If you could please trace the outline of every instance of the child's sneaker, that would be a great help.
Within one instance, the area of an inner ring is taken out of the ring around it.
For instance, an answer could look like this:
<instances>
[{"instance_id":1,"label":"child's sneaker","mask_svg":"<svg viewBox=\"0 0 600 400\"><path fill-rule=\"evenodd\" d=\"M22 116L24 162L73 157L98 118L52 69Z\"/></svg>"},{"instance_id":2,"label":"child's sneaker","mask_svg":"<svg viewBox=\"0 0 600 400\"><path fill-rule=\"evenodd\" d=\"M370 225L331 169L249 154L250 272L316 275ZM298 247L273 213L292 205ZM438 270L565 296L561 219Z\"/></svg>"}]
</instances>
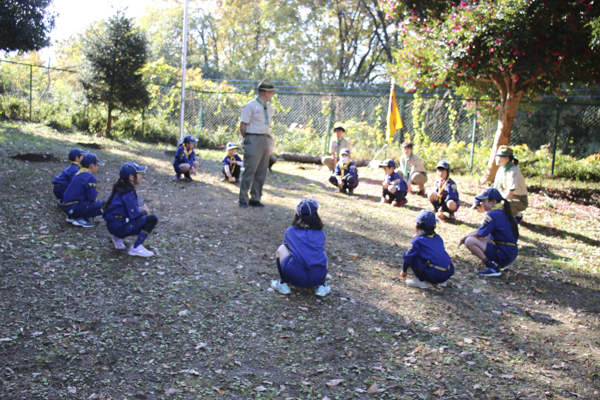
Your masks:
<instances>
[{"instance_id":1,"label":"child's sneaker","mask_svg":"<svg viewBox=\"0 0 600 400\"><path fill-rule=\"evenodd\" d=\"M291 289L287 283L281 283L280 280L273 280L271 284L272 288L278 291L282 294L286 295L291 293Z\"/></svg>"},{"instance_id":2,"label":"child's sneaker","mask_svg":"<svg viewBox=\"0 0 600 400\"><path fill-rule=\"evenodd\" d=\"M182 179L180 179L180 174L176 174L173 178L174 181L178 182Z\"/></svg>"},{"instance_id":3,"label":"child's sneaker","mask_svg":"<svg viewBox=\"0 0 600 400\"><path fill-rule=\"evenodd\" d=\"M509 269L510 265L506 265L504 266L499 266L499 269L500 271L507 270Z\"/></svg>"},{"instance_id":4,"label":"child's sneaker","mask_svg":"<svg viewBox=\"0 0 600 400\"><path fill-rule=\"evenodd\" d=\"M429 288L428 283L420 280L416 278L407 278L405 282L408 286L413 287L415 287L423 289L427 289Z\"/></svg>"},{"instance_id":5,"label":"child's sneaker","mask_svg":"<svg viewBox=\"0 0 600 400\"><path fill-rule=\"evenodd\" d=\"M228 180L228 178L226 177L224 177L219 181L223 182L227 182Z\"/></svg>"},{"instance_id":6,"label":"child's sneaker","mask_svg":"<svg viewBox=\"0 0 600 400\"><path fill-rule=\"evenodd\" d=\"M76 226L81 226L85 228L90 228L95 226L96 225L92 222L90 222L82 218L77 218L71 223Z\"/></svg>"},{"instance_id":7,"label":"child's sneaker","mask_svg":"<svg viewBox=\"0 0 600 400\"><path fill-rule=\"evenodd\" d=\"M69 217L71 216L67 216L66 221L66 222L74 224L75 220L76 219Z\"/></svg>"},{"instance_id":8,"label":"child's sneaker","mask_svg":"<svg viewBox=\"0 0 600 400\"><path fill-rule=\"evenodd\" d=\"M123 242L123 238L119 238L111 234L110 236L115 247L115 249L122 250L126 248Z\"/></svg>"},{"instance_id":9,"label":"child's sneaker","mask_svg":"<svg viewBox=\"0 0 600 400\"><path fill-rule=\"evenodd\" d=\"M403 199L399 200L395 200L392 202L392 206L396 207L400 207L406 204L407 202L407 200L406 199Z\"/></svg>"},{"instance_id":10,"label":"child's sneaker","mask_svg":"<svg viewBox=\"0 0 600 400\"><path fill-rule=\"evenodd\" d=\"M449 280L449 279L443 282L438 284L438 287L447 287Z\"/></svg>"},{"instance_id":11,"label":"child's sneaker","mask_svg":"<svg viewBox=\"0 0 600 400\"><path fill-rule=\"evenodd\" d=\"M62 208L63 206L63 204L62 200L58 199L60 200L57 200L57 206Z\"/></svg>"},{"instance_id":12,"label":"child's sneaker","mask_svg":"<svg viewBox=\"0 0 600 400\"><path fill-rule=\"evenodd\" d=\"M353 189L348 189L348 193L349 195L353 195L354 193L353 194Z\"/></svg>"},{"instance_id":13,"label":"child's sneaker","mask_svg":"<svg viewBox=\"0 0 600 400\"><path fill-rule=\"evenodd\" d=\"M499 269L495 268L486 268L486 269L476 272L481 276L491 276L489 277L501 276L501 273Z\"/></svg>"},{"instance_id":14,"label":"child's sneaker","mask_svg":"<svg viewBox=\"0 0 600 400\"><path fill-rule=\"evenodd\" d=\"M339 189L339 193L342 193L347 194L347 189L345 188L341 188L343 189Z\"/></svg>"},{"instance_id":15,"label":"child's sneaker","mask_svg":"<svg viewBox=\"0 0 600 400\"><path fill-rule=\"evenodd\" d=\"M144 248L144 246L140 244L137 248L134 248L133 245L130 247L128 254L134 256L146 257L150 257L154 256L154 252L148 250Z\"/></svg>"},{"instance_id":16,"label":"child's sneaker","mask_svg":"<svg viewBox=\"0 0 600 400\"><path fill-rule=\"evenodd\" d=\"M381 199L381 203L384 204L391 204L393 201L393 199L385 197L382 197Z\"/></svg>"},{"instance_id":17,"label":"child's sneaker","mask_svg":"<svg viewBox=\"0 0 600 400\"><path fill-rule=\"evenodd\" d=\"M327 295L327 294L331 292L331 287L326 283L324 283L324 284L317 287L315 291L315 294L318 296L323 297Z\"/></svg>"},{"instance_id":18,"label":"child's sneaker","mask_svg":"<svg viewBox=\"0 0 600 400\"><path fill-rule=\"evenodd\" d=\"M454 212L453 212L449 214L448 221L451 222L456 222L456 218Z\"/></svg>"}]
</instances>

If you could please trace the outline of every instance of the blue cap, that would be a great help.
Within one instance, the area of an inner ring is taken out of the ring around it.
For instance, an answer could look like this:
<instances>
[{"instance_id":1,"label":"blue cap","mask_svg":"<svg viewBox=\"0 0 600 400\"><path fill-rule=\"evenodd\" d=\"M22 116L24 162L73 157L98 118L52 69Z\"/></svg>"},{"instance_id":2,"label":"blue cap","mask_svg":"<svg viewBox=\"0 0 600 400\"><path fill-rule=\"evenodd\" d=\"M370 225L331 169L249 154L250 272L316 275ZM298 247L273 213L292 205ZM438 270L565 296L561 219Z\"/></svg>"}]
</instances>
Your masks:
<instances>
[{"instance_id":1,"label":"blue cap","mask_svg":"<svg viewBox=\"0 0 600 400\"><path fill-rule=\"evenodd\" d=\"M418 226L430 227L435 227L436 223L436 219L434 213L430 211L426 210L422 210L417 214L416 221L416 222Z\"/></svg>"},{"instance_id":2,"label":"blue cap","mask_svg":"<svg viewBox=\"0 0 600 400\"><path fill-rule=\"evenodd\" d=\"M318 201L315 199L310 198L308 199L303 199L297 206L296 210L296 214L300 216L305 215L312 215L316 213L318 209L319 205Z\"/></svg>"},{"instance_id":3,"label":"blue cap","mask_svg":"<svg viewBox=\"0 0 600 400\"><path fill-rule=\"evenodd\" d=\"M188 135L184 137L183 142L184 143L196 143L197 141L192 135Z\"/></svg>"},{"instance_id":4,"label":"blue cap","mask_svg":"<svg viewBox=\"0 0 600 400\"><path fill-rule=\"evenodd\" d=\"M479 206L481 205L481 200L477 198L477 195L474 200L473 205L471 208L474 209Z\"/></svg>"},{"instance_id":5,"label":"blue cap","mask_svg":"<svg viewBox=\"0 0 600 400\"><path fill-rule=\"evenodd\" d=\"M148 169L147 168L146 166L141 166L133 162L125 162L121 167L119 173L120 178L124 180L127 180L129 176L136 174L138 172L144 172Z\"/></svg>"},{"instance_id":6,"label":"blue cap","mask_svg":"<svg viewBox=\"0 0 600 400\"><path fill-rule=\"evenodd\" d=\"M490 188L480 194L476 195L476 199L480 200L491 199L495 200L498 202L502 201L504 199L498 190L494 188Z\"/></svg>"},{"instance_id":7,"label":"blue cap","mask_svg":"<svg viewBox=\"0 0 600 400\"><path fill-rule=\"evenodd\" d=\"M89 153L84 151L80 148L74 148L72 149L71 149L68 156L71 161L75 161L77 157Z\"/></svg>"},{"instance_id":8,"label":"blue cap","mask_svg":"<svg viewBox=\"0 0 600 400\"><path fill-rule=\"evenodd\" d=\"M394 168L396 167L395 163L393 159L387 159L383 161L378 165L381 167L390 167Z\"/></svg>"},{"instance_id":9,"label":"blue cap","mask_svg":"<svg viewBox=\"0 0 600 400\"><path fill-rule=\"evenodd\" d=\"M341 155L345 154L350 155L350 150L347 148L342 148L340 152L340 156Z\"/></svg>"},{"instance_id":10,"label":"blue cap","mask_svg":"<svg viewBox=\"0 0 600 400\"><path fill-rule=\"evenodd\" d=\"M86 168L93 164L101 165L105 165L105 163L101 162L96 154L92 153L89 153L85 154L81 161L81 166Z\"/></svg>"},{"instance_id":11,"label":"blue cap","mask_svg":"<svg viewBox=\"0 0 600 400\"><path fill-rule=\"evenodd\" d=\"M436 166L436 169L441 169L450 170L450 166L448 162L444 160L442 160L438 162Z\"/></svg>"},{"instance_id":12,"label":"blue cap","mask_svg":"<svg viewBox=\"0 0 600 400\"><path fill-rule=\"evenodd\" d=\"M235 143L231 142L230 142L226 145L226 149L227 151L231 149L237 149L238 147Z\"/></svg>"}]
</instances>

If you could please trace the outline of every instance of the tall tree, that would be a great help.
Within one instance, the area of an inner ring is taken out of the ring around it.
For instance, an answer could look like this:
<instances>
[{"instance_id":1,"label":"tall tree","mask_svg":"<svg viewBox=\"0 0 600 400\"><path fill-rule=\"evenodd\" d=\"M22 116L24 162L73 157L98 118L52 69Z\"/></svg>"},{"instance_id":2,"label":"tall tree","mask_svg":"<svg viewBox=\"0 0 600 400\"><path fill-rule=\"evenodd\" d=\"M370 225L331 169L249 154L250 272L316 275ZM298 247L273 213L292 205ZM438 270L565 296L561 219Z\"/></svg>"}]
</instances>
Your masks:
<instances>
[{"instance_id":1,"label":"tall tree","mask_svg":"<svg viewBox=\"0 0 600 400\"><path fill-rule=\"evenodd\" d=\"M127 110L140 109L147 106L149 102L149 95L141 71L147 61L148 45L145 36L134 27L131 19L125 17L122 12L118 12L92 34L86 36L84 53L86 61L86 69L81 77L80 81L85 91L86 98L93 103L103 103L107 105L108 109L106 136L111 138L112 112L115 108Z\"/></svg>"},{"instance_id":2,"label":"tall tree","mask_svg":"<svg viewBox=\"0 0 600 400\"><path fill-rule=\"evenodd\" d=\"M0 3L0 50L9 51L23 51L38 50L50 44L49 32L54 28L54 14L48 13L46 9L53 0L2 0Z\"/></svg>"},{"instance_id":3,"label":"tall tree","mask_svg":"<svg viewBox=\"0 0 600 400\"><path fill-rule=\"evenodd\" d=\"M438 87L458 88L458 93L473 96L491 95L500 97L498 125L488 165L487 180L492 182L497 168L494 163L494 155L499 146L509 144L514 120L520 101L526 96L534 96L539 92L555 92L560 89L567 89L577 84L597 83L600 75L600 52L592 47L593 37L590 21L599 16L600 9L594 0L425 0L418 2L411 0L379 0L390 16L402 16L401 31L403 47L396 52L395 64L391 71L404 88L410 90L426 90Z\"/></svg>"}]
</instances>

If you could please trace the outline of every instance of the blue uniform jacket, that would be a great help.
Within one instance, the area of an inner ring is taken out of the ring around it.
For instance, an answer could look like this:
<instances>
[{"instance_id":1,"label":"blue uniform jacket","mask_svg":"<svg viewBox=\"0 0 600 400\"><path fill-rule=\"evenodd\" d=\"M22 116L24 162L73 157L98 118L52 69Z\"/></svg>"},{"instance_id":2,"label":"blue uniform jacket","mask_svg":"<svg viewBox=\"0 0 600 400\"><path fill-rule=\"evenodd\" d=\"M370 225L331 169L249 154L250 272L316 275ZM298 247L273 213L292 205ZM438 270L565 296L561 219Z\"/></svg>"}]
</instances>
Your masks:
<instances>
[{"instance_id":1,"label":"blue uniform jacket","mask_svg":"<svg viewBox=\"0 0 600 400\"><path fill-rule=\"evenodd\" d=\"M443 240L439 235L435 234L430 236L419 235L414 238L408 251L402 255L404 263L403 267L403 271L407 271L409 264L419 263L438 270L441 272L446 271L451 268L451 260L445 249Z\"/></svg>"},{"instance_id":2,"label":"blue uniform jacket","mask_svg":"<svg viewBox=\"0 0 600 400\"><path fill-rule=\"evenodd\" d=\"M103 216L104 220L108 222L117 219L122 219L123 223L130 222L127 220L135 220L145 215L140 208L143 204L142 200L140 199L135 191L131 191L126 193L115 193L110 205L104 212Z\"/></svg>"},{"instance_id":3,"label":"blue uniform jacket","mask_svg":"<svg viewBox=\"0 0 600 400\"><path fill-rule=\"evenodd\" d=\"M233 173L233 172L238 165L237 162L242 162L242 160L237 154L233 157L229 156L230 155L225 156L223 160L222 161L222 166L229 166L230 168L230 172ZM231 165L232 161L235 164Z\"/></svg>"},{"instance_id":4,"label":"blue uniform jacket","mask_svg":"<svg viewBox=\"0 0 600 400\"><path fill-rule=\"evenodd\" d=\"M387 175L386 180L386 182L390 185L391 185L395 186L398 191L408 191L408 187L406 182L398 173L394 172L390 175Z\"/></svg>"},{"instance_id":5,"label":"blue uniform jacket","mask_svg":"<svg viewBox=\"0 0 600 400\"><path fill-rule=\"evenodd\" d=\"M481 237L485 237L491 234L491 236L494 241L498 241L516 244L517 241L512 231L510 222L502 208L502 204L498 204L494 208L487 212L487 214L484 219L481 226L478 228L477 232Z\"/></svg>"},{"instance_id":6,"label":"blue uniform jacket","mask_svg":"<svg viewBox=\"0 0 600 400\"><path fill-rule=\"evenodd\" d=\"M79 202L79 203L86 202L95 202L98 196L97 189L97 181L95 175L89 172L88 168L81 168L77 174L73 178L64 194L63 201L65 207L72 205L68 203Z\"/></svg>"},{"instance_id":7,"label":"blue uniform jacket","mask_svg":"<svg viewBox=\"0 0 600 400\"><path fill-rule=\"evenodd\" d=\"M189 150L185 148L184 144L182 144L177 148L173 165L175 168L184 163L186 163L193 167L195 159L194 149Z\"/></svg>"},{"instance_id":8,"label":"blue uniform jacket","mask_svg":"<svg viewBox=\"0 0 600 400\"><path fill-rule=\"evenodd\" d=\"M53 184L68 187L70 183L75 175L80 169L79 163L72 162L70 166L64 169L59 175L55 176L52 182Z\"/></svg>"},{"instance_id":9,"label":"blue uniform jacket","mask_svg":"<svg viewBox=\"0 0 600 400\"><path fill-rule=\"evenodd\" d=\"M293 226L286 229L283 244L289 248L290 252L289 261L284 263L286 276L290 278L292 285L300 287L313 287L324 282L327 274L327 267L328 259L324 252L325 248L325 233L321 230L303 229Z\"/></svg>"},{"instance_id":10,"label":"blue uniform jacket","mask_svg":"<svg viewBox=\"0 0 600 400\"><path fill-rule=\"evenodd\" d=\"M451 178L446 180L437 180L435 183L435 190L441 202L444 202L448 200L454 200L458 205L459 199L459 195L456 184Z\"/></svg>"},{"instance_id":11,"label":"blue uniform jacket","mask_svg":"<svg viewBox=\"0 0 600 400\"><path fill-rule=\"evenodd\" d=\"M349 174L354 177L356 181L352 188L356 187L358 184L358 171L355 163L352 161L346 164L343 164L342 161L339 161L336 166L334 173L335 176L344 177Z\"/></svg>"}]
</instances>

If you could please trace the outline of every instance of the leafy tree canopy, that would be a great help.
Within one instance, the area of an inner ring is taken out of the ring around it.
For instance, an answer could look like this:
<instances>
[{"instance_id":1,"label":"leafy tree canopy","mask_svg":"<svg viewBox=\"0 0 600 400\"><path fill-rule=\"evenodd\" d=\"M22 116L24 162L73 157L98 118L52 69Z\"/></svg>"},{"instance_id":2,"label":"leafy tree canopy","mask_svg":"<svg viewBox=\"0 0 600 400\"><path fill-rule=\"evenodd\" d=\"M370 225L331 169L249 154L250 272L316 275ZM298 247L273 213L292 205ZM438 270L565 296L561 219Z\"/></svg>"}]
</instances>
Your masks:
<instances>
[{"instance_id":1,"label":"leafy tree canopy","mask_svg":"<svg viewBox=\"0 0 600 400\"><path fill-rule=\"evenodd\" d=\"M400 33L403 47L396 52L391 71L401 85L410 90L426 90L440 87L459 88L459 93L471 95L501 97L498 129L494 143L494 151L499 145L508 144L518 105L523 96L544 92L553 92L579 84L599 83L600 79L600 53L593 45L594 36L591 22L600 15L600 9L594 0L468 0L459 1L441 0L381 0L382 6L390 16L401 16ZM489 165L488 180L492 178L495 169L491 157Z\"/></svg>"},{"instance_id":2,"label":"leafy tree canopy","mask_svg":"<svg viewBox=\"0 0 600 400\"><path fill-rule=\"evenodd\" d=\"M145 36L133 27L133 21L119 12L105 23L95 32L86 36L84 51L87 66L80 80L88 100L93 103L103 103L108 105L108 117L106 133L109 137L110 135L112 109L141 109L149 104L149 95L141 72L147 61L148 45Z\"/></svg>"},{"instance_id":3,"label":"leafy tree canopy","mask_svg":"<svg viewBox=\"0 0 600 400\"><path fill-rule=\"evenodd\" d=\"M50 44L49 32L54 28L54 15L47 12L46 9L52 0L2 0L0 3L0 49L6 51L23 51L38 50Z\"/></svg>"}]
</instances>

